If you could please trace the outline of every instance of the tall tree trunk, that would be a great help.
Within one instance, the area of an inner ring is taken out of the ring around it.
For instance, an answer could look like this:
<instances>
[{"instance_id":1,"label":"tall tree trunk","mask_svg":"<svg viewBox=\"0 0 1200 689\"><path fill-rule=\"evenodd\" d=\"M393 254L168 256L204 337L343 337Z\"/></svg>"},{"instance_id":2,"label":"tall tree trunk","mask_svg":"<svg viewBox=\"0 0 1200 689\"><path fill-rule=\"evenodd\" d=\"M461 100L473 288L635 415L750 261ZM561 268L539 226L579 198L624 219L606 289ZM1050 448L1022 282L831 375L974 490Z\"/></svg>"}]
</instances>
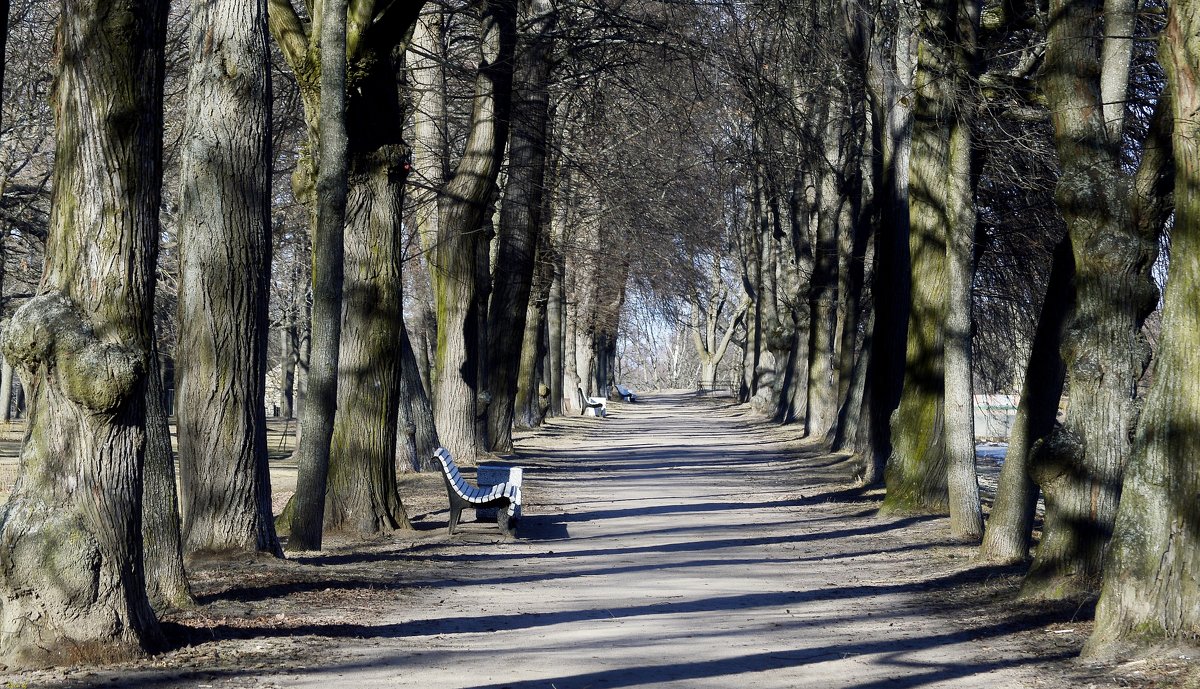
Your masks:
<instances>
[{"instance_id":1,"label":"tall tree trunk","mask_svg":"<svg viewBox=\"0 0 1200 689\"><path fill-rule=\"evenodd\" d=\"M904 380L905 352L895 344L906 340L910 308L909 239L909 166L912 138L913 116L910 97L916 52L916 14L907 3L898 3L897 24L892 28L882 21L873 24L871 55L875 57L869 64L868 83L872 113L875 156L872 165L873 187L877 193L875 262L872 284L874 316L865 394L866 420L855 440L855 449L861 458L855 477L862 485L875 485L884 479L886 461L892 454L890 419L900 400ZM890 54L886 46L895 44Z\"/></svg>"},{"instance_id":2,"label":"tall tree trunk","mask_svg":"<svg viewBox=\"0 0 1200 689\"><path fill-rule=\"evenodd\" d=\"M398 141L372 145L356 142L352 163L347 205L344 314L341 335L337 413L332 440L325 521L325 529L367 534L411 527L397 491L396 476L397 417L400 403L402 357L397 355L403 326L401 264L403 238L400 228L405 156ZM360 84L360 107L369 108L380 121L370 124L358 120L353 131L400 134L401 124L396 98L390 60L384 52L376 63L384 82L393 85L391 89L370 89Z\"/></svg>"},{"instance_id":3,"label":"tall tree trunk","mask_svg":"<svg viewBox=\"0 0 1200 689\"><path fill-rule=\"evenodd\" d=\"M564 269L562 273L562 322L562 356L564 411L571 414L582 413L582 409L578 408L578 389L581 383L578 369L576 348L578 324L578 301L567 297L573 292L573 287L578 278L572 262L567 262L564 257Z\"/></svg>"},{"instance_id":4,"label":"tall tree trunk","mask_svg":"<svg viewBox=\"0 0 1200 689\"><path fill-rule=\"evenodd\" d=\"M10 421L12 417L11 409L13 398L13 368L7 357L3 357L0 361L0 420L6 423Z\"/></svg>"},{"instance_id":5,"label":"tall tree trunk","mask_svg":"<svg viewBox=\"0 0 1200 689\"><path fill-rule=\"evenodd\" d=\"M839 273L839 232L842 206L846 201L840 179L846 153L845 139L846 109L845 95L840 88L830 87L827 93L827 110L823 135L825 152L819 172L818 217L808 294L808 371L804 381L807 398L805 428L807 437L824 440L837 421L838 385L835 358Z\"/></svg>"},{"instance_id":6,"label":"tall tree trunk","mask_svg":"<svg viewBox=\"0 0 1200 689\"><path fill-rule=\"evenodd\" d=\"M489 440L492 450L503 453L511 450L514 407L522 361L522 348L535 264L534 259L543 222L543 192L546 167L549 118L549 86L552 44L550 35L556 24L556 15L550 0L526 0L522 5L519 20L522 31L517 50L513 89L511 140L508 153L508 173L504 203L501 208L499 240L495 285L490 305L488 333L489 381Z\"/></svg>"},{"instance_id":7,"label":"tall tree trunk","mask_svg":"<svg viewBox=\"0 0 1200 689\"><path fill-rule=\"evenodd\" d=\"M315 207L313 215L313 272L312 357L308 399L301 413L297 491L280 520L290 525L289 550L320 549L327 497L335 509L327 515L332 526L347 526L345 504L363 507L350 521L369 531L392 517L366 512L364 505L380 506L376 496L394 494L395 430L399 377L399 312L390 299L399 300L399 254L396 243L405 151L399 137L401 119L391 55L410 38L424 3L383 3L376 0L344 0L317 6L320 15L312 25L304 22L289 0L271 0L270 27L283 54L296 75L305 109L309 156L302 158L292 181L296 196ZM355 380L339 385L340 370ZM347 255L343 231L350 237L352 248ZM342 332L343 305L350 328ZM348 485L347 474L359 479ZM312 157L318 158L314 175Z\"/></svg>"},{"instance_id":8,"label":"tall tree trunk","mask_svg":"<svg viewBox=\"0 0 1200 689\"><path fill-rule=\"evenodd\" d=\"M550 374L549 378L550 394L549 415L559 415L566 412L564 391L565 329L565 300L563 286L561 252L556 252L554 261L555 265L547 308L548 355Z\"/></svg>"},{"instance_id":9,"label":"tall tree trunk","mask_svg":"<svg viewBox=\"0 0 1200 689\"><path fill-rule=\"evenodd\" d=\"M0 0L0 94L3 94L3 90L5 73L5 63L8 61L2 57L6 55L10 9L10 0Z\"/></svg>"},{"instance_id":10,"label":"tall tree trunk","mask_svg":"<svg viewBox=\"0 0 1200 689\"><path fill-rule=\"evenodd\" d=\"M346 119L347 33L346 0L323 0L320 35L319 156L316 177L316 221L313 229L312 308L312 349L307 394L300 422L304 429L296 452L298 469L297 485L288 525L290 551L320 550L330 456L336 406L343 289L343 231L346 214L348 161Z\"/></svg>"},{"instance_id":11,"label":"tall tree trunk","mask_svg":"<svg viewBox=\"0 0 1200 689\"><path fill-rule=\"evenodd\" d=\"M199 0L194 2L190 41L192 57L185 124L179 238L181 260L178 305L179 333L177 349L178 425L184 550L189 556L254 552L282 555L273 522L264 411L270 258L271 87L265 1Z\"/></svg>"},{"instance_id":12,"label":"tall tree trunk","mask_svg":"<svg viewBox=\"0 0 1200 689\"><path fill-rule=\"evenodd\" d=\"M280 328L280 343L279 372L280 386L277 404L279 411L279 415L286 419L293 418L294 412L293 404L295 385L296 329L294 313L289 311L285 321Z\"/></svg>"},{"instance_id":13,"label":"tall tree trunk","mask_svg":"<svg viewBox=\"0 0 1200 689\"><path fill-rule=\"evenodd\" d=\"M156 343L153 355L148 360L152 367L147 373L146 400L146 455L144 463L143 504L143 520L142 527L147 595L156 611L189 608L195 604L183 565L182 535L175 467L175 456L172 449L168 417Z\"/></svg>"},{"instance_id":14,"label":"tall tree trunk","mask_svg":"<svg viewBox=\"0 0 1200 689\"><path fill-rule=\"evenodd\" d=\"M439 199L440 232L432 266L438 326L435 367L438 377L433 406L439 437L460 464L470 466L486 448L478 446L476 424L483 381L478 380L479 358L485 354L478 350L479 303L476 292L480 287L477 278L480 246L479 229L490 204L507 137L515 36L515 0L489 0L486 4L481 29L482 58L477 75L470 133L462 159Z\"/></svg>"},{"instance_id":15,"label":"tall tree trunk","mask_svg":"<svg viewBox=\"0 0 1200 689\"><path fill-rule=\"evenodd\" d=\"M1169 108L1158 134L1171 130L1170 150L1161 142L1148 143L1141 167L1144 171L1164 159L1173 163L1174 208L1169 273L1164 301L1162 331L1155 359L1153 381L1141 417L1117 515L1111 546L1104 567L1104 583L1096 613L1096 625L1084 651L1096 655L1129 643L1144 645L1172 642L1194 643L1200 624L1200 527L1197 498L1200 493L1200 437L1195 424L1200 416L1200 314L1195 307L1200 295L1200 95L1195 88L1200 79L1200 5L1194 0L1178 0L1171 4L1159 54L1168 78ZM1163 175L1144 175L1170 184L1173 171L1169 166ZM1144 190L1151 184L1139 184L1137 200L1148 200Z\"/></svg>"},{"instance_id":16,"label":"tall tree trunk","mask_svg":"<svg viewBox=\"0 0 1200 689\"><path fill-rule=\"evenodd\" d=\"M1042 538L1021 592L1028 598L1062 598L1093 591L1098 583L1104 551L1112 529L1136 416L1136 387L1150 353L1139 329L1158 298L1149 273L1157 248L1154 238L1140 235L1131 220L1127 199L1131 188L1120 170L1120 142L1110 139L1103 112L1100 82L1114 77L1100 73L1100 0L1052 0L1044 72L1041 85L1049 104L1061 169L1055 197L1070 233L1076 270L1074 306L1063 345L1063 357L1068 369L1070 407L1065 424L1051 435L1034 465L1034 477L1045 495L1046 513Z\"/></svg>"},{"instance_id":17,"label":"tall tree trunk","mask_svg":"<svg viewBox=\"0 0 1200 689\"><path fill-rule=\"evenodd\" d=\"M548 351L548 344L542 336L546 329L547 311L553 274L553 263L551 259L549 242L543 233L539 243L538 256L522 339L516 394L514 401L514 426L518 428L533 428L541 424L545 415L544 403L549 399L547 380L542 374Z\"/></svg>"},{"instance_id":18,"label":"tall tree trunk","mask_svg":"<svg viewBox=\"0 0 1200 689\"><path fill-rule=\"evenodd\" d=\"M399 415L397 420L398 438L396 461L401 466L407 466L417 471L431 471L437 468L432 459L433 453L440 445L429 398L420 378L419 364L406 328L401 331L400 351L401 355L401 385Z\"/></svg>"},{"instance_id":19,"label":"tall tree trunk","mask_svg":"<svg viewBox=\"0 0 1200 689\"><path fill-rule=\"evenodd\" d=\"M391 57L399 38L389 34L371 34L359 39L354 68L355 78L348 105L350 164L345 232L345 280L338 382L337 412L332 439L325 520L325 529L351 532L362 535L411 527L396 486L397 428L402 382L402 349L403 309L401 264L404 250L401 220L408 148L402 139L404 110L396 80L396 66Z\"/></svg>"},{"instance_id":20,"label":"tall tree trunk","mask_svg":"<svg viewBox=\"0 0 1200 689\"><path fill-rule=\"evenodd\" d=\"M413 127L411 192L407 195L412 207L419 241L427 261L432 261L440 235L439 196L448 176L448 151L446 115L446 89L444 33L444 10L440 3L430 3L415 25L409 51L404 60L413 98L412 123Z\"/></svg>"},{"instance_id":21,"label":"tall tree trunk","mask_svg":"<svg viewBox=\"0 0 1200 689\"><path fill-rule=\"evenodd\" d=\"M1004 464L999 475L996 493L980 551L980 558L1003 563L1022 562L1028 555L1039 489L1029 476L1035 445L1053 429L1065 379L1065 371L1060 350L1063 331L1070 304L1074 264L1069 239L1065 238L1056 247L1046 292L1032 345L1021 394Z\"/></svg>"},{"instance_id":22,"label":"tall tree trunk","mask_svg":"<svg viewBox=\"0 0 1200 689\"><path fill-rule=\"evenodd\" d=\"M947 202L945 208L947 224L946 269L948 286L945 329L945 427L945 446L948 457L947 476L951 535L977 542L983 536L983 521L976 467L972 368L972 296L975 261L976 212L971 168L972 146L970 113L971 102L960 95L951 127L945 182ZM968 78L974 75L981 6L980 0L953 0L957 38L949 57L961 92Z\"/></svg>"},{"instance_id":23,"label":"tall tree trunk","mask_svg":"<svg viewBox=\"0 0 1200 689\"><path fill-rule=\"evenodd\" d=\"M29 421L21 452L17 481L0 518L0 536L6 551L0 571L0 658L8 666L98 660L139 653L158 644L161 633L147 597L143 566L142 522L146 373L151 366L152 311L162 175L162 96L166 3L140 0L81 1L64 4L58 31L58 64L52 99L56 122L55 168L44 272L37 294L15 313L2 341L5 356L19 368L29 388Z\"/></svg>"},{"instance_id":24,"label":"tall tree trunk","mask_svg":"<svg viewBox=\"0 0 1200 689\"><path fill-rule=\"evenodd\" d=\"M293 407L293 418L299 419L307 395L311 353L312 334L311 327L311 305L307 298L302 298L301 317L297 325L297 341L295 357L295 373ZM301 433L301 424L297 423L296 436L296 445L298 446Z\"/></svg>"},{"instance_id":25,"label":"tall tree trunk","mask_svg":"<svg viewBox=\"0 0 1200 689\"><path fill-rule=\"evenodd\" d=\"M945 443L945 420L944 329L948 301L947 244L960 200L953 195L954 184L951 162L953 152L955 89L953 81L957 4L951 0L933 0L921 3L922 25L919 41L909 186L911 308L909 318L903 393L892 421L892 454L887 464L885 509L897 511L944 510L947 506L947 457Z\"/></svg>"},{"instance_id":26,"label":"tall tree trunk","mask_svg":"<svg viewBox=\"0 0 1200 689\"><path fill-rule=\"evenodd\" d=\"M842 216L849 230L842 233L843 267L839 269L839 320L837 349L838 413L833 435L846 434L841 427L848 416L841 411L846 407L858 361L857 348L863 315L862 295L865 278L866 254L872 230L872 210L874 203L865 187L863 170L864 164L862 140L868 126L864 110L865 91L859 83L851 93L851 109L848 129L851 133L843 165L844 193L846 199ZM848 437L853 437L855 431L850 427ZM859 415L855 412L852 419L856 423Z\"/></svg>"}]
</instances>

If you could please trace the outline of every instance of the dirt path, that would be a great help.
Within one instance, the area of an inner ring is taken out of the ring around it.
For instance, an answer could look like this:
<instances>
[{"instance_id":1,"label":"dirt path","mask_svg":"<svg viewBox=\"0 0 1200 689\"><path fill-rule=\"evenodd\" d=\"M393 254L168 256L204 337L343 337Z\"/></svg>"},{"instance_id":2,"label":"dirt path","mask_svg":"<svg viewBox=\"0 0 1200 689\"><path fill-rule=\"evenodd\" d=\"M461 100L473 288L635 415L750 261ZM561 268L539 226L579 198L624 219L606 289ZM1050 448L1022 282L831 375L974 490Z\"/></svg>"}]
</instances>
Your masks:
<instances>
[{"instance_id":1,"label":"dirt path","mask_svg":"<svg viewBox=\"0 0 1200 689\"><path fill-rule=\"evenodd\" d=\"M36 676L54 686L423 688L488 687L579 689L586 687L699 687L757 689L780 687L1044 687L1047 663L1058 653L1053 646L1032 657L1021 635L1046 620L997 619L976 609L990 573L965 563L970 548L944 544L942 519L874 517L877 497L844 488L842 461L785 441L779 429L750 422L736 406L662 394L637 405L617 405L608 419L564 419L521 443L531 503L515 543L498 542L494 525L470 523L454 538L444 537L445 507L417 521L425 529L418 539L326 555L296 564L312 573L304 583L255 587L250 569L241 586L207 596L201 615L215 621L181 647L140 666Z\"/></svg>"},{"instance_id":2,"label":"dirt path","mask_svg":"<svg viewBox=\"0 0 1200 689\"><path fill-rule=\"evenodd\" d=\"M900 526L919 520L872 519L855 503L827 503L829 485L846 474L826 456L798 460L764 428L753 429L732 409L717 410L684 397L660 397L635 406L625 405L608 419L596 422L583 443L557 448L531 443L540 460L530 470L543 504L523 525L523 543L444 556L458 582L447 602L403 611L399 624L429 631L405 641L426 652L422 661L403 651L392 657L363 657L353 669L356 686L464 687L729 687L1025 686L1020 649L1005 648L984 629L965 629L919 612L924 605L902 577L907 559L921 557L919 546L906 545Z\"/></svg>"}]
</instances>

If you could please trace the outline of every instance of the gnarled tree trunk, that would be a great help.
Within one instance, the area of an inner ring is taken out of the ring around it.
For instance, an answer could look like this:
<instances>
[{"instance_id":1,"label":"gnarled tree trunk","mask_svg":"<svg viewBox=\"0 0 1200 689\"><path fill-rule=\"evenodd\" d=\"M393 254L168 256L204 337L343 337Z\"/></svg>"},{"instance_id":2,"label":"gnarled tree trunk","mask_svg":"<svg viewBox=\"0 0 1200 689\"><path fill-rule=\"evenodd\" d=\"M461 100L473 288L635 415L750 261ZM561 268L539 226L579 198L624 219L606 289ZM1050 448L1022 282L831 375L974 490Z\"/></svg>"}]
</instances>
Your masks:
<instances>
[{"instance_id":1,"label":"gnarled tree trunk","mask_svg":"<svg viewBox=\"0 0 1200 689\"><path fill-rule=\"evenodd\" d=\"M1116 518L1113 537L1104 566L1104 584L1097 607L1095 628L1084 652L1097 655L1130 644L1144 645L1175 641L1194 642L1200 629L1200 465L1200 437L1195 426L1200 415L1200 315L1195 306L1200 293L1200 95L1195 88L1200 78L1200 5L1194 0L1178 0L1171 5L1159 55L1168 77L1168 94L1159 105L1164 115L1152 122L1151 141L1146 145L1135 196L1135 223L1144 236L1161 226L1172 204L1163 203L1163 186L1174 186L1174 223L1171 233L1171 258L1163 310L1162 334L1156 354L1153 381L1142 415Z\"/></svg>"},{"instance_id":2,"label":"gnarled tree trunk","mask_svg":"<svg viewBox=\"0 0 1200 689\"><path fill-rule=\"evenodd\" d=\"M71 662L140 653L159 642L159 627L146 595L143 565L142 518L146 375L153 352L150 342L162 166L161 113L166 3L142 0L81 1L64 4L58 32L59 61L52 100L56 119L56 164L43 278L38 294L15 313L3 340L4 355L20 369L29 394L29 423L21 451L18 480L0 519L0 537L6 552L0 567L0 656L7 665Z\"/></svg>"},{"instance_id":3,"label":"gnarled tree trunk","mask_svg":"<svg viewBox=\"0 0 1200 689\"><path fill-rule=\"evenodd\" d=\"M1130 184L1120 169L1120 140L1109 135L1101 97L1101 79L1111 79L1100 70L1100 0L1053 0L1050 6L1049 28L1042 88L1050 105L1055 144L1062 168L1055 196L1068 228L1075 262L1075 298L1063 344L1063 358L1068 370L1070 407L1064 425L1051 434L1033 466L1033 477L1044 493L1046 508L1043 535L1021 593L1030 598L1062 598L1093 591L1098 583L1105 548L1110 537L1137 412L1136 387L1150 352L1139 330L1158 297L1149 272L1158 248L1153 238L1138 233L1128 207Z\"/></svg>"}]
</instances>

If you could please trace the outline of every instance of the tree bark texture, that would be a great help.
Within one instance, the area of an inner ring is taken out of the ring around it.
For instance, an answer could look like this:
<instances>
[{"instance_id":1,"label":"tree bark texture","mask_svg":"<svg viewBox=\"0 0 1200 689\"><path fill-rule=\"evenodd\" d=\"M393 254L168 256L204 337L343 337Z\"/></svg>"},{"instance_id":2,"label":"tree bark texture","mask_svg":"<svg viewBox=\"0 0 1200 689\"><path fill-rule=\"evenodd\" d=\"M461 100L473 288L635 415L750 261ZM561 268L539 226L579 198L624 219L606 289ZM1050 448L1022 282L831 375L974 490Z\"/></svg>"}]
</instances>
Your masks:
<instances>
[{"instance_id":1,"label":"tree bark texture","mask_svg":"<svg viewBox=\"0 0 1200 689\"><path fill-rule=\"evenodd\" d=\"M944 398L945 390L944 352L949 283L946 248L959 210L952 161L960 141L955 141L955 88L952 75L955 69L956 3L947 1L921 3L922 28L919 39L909 179L910 269L911 296L903 392L892 421L892 454L887 464L885 509L897 511L945 510L948 506L947 463Z\"/></svg>"},{"instance_id":2,"label":"tree bark texture","mask_svg":"<svg viewBox=\"0 0 1200 689\"><path fill-rule=\"evenodd\" d=\"M872 292L875 308L865 391L866 419L853 445L860 458L855 477L861 485L875 485L884 480L886 462L892 453L890 420L899 403L903 386L906 352L900 343L906 342L910 305L909 215L908 211L909 169L913 121L911 99L905 95L911 91L917 44L914 13L906 3L899 3L894 31L884 22L874 22L867 81L871 107L874 140L872 168L873 186L877 195L877 227ZM885 48L894 43L891 52Z\"/></svg>"},{"instance_id":3,"label":"tree bark texture","mask_svg":"<svg viewBox=\"0 0 1200 689\"><path fill-rule=\"evenodd\" d=\"M477 278L478 252L486 250L479 232L492 197L507 137L515 38L515 0L487 1L481 28L482 57L476 81L471 127L464 154L439 199L440 228L431 268L437 308L437 342L435 363L438 379L433 404L439 437L460 465L471 466L486 448L478 446L476 424L484 381L478 380L481 353L478 346L480 317L476 292L480 287Z\"/></svg>"},{"instance_id":4,"label":"tree bark texture","mask_svg":"<svg viewBox=\"0 0 1200 689\"><path fill-rule=\"evenodd\" d=\"M550 402L549 378L545 374L548 368L549 344L547 333L548 304L550 300L555 266L552 245L544 230L540 235L535 269L522 340L516 394L514 401L513 425L517 428L533 428L541 425L549 408Z\"/></svg>"},{"instance_id":5,"label":"tree bark texture","mask_svg":"<svg viewBox=\"0 0 1200 689\"><path fill-rule=\"evenodd\" d=\"M565 323L564 313L566 309L562 274L563 260L561 252L555 252L555 266L546 313L548 338L549 381L550 391L549 415L559 415L566 412L564 391Z\"/></svg>"},{"instance_id":6,"label":"tree bark texture","mask_svg":"<svg viewBox=\"0 0 1200 689\"><path fill-rule=\"evenodd\" d=\"M845 93L839 87L829 87L823 135L825 154L820 164L816 234L811 261L812 268L807 297L808 318L807 375L802 381L807 399L804 419L806 436L824 440L837 421L839 387L835 359L839 274L839 236L844 206L849 203L841 177L846 155L845 129L848 110Z\"/></svg>"},{"instance_id":7,"label":"tree bark texture","mask_svg":"<svg viewBox=\"0 0 1200 689\"><path fill-rule=\"evenodd\" d=\"M577 390L581 385L580 375L577 366L576 348L578 324L578 303L567 296L573 293L577 278L573 263L564 259L564 266L562 282L562 306L562 356L564 411L571 414L578 414L584 411L578 407L579 402Z\"/></svg>"},{"instance_id":8,"label":"tree bark texture","mask_svg":"<svg viewBox=\"0 0 1200 689\"><path fill-rule=\"evenodd\" d=\"M1102 110L1109 145L1119 147L1122 143L1127 108L1126 104L1136 25L1137 0L1103 0L1103 20L1104 36L1101 47L1100 83Z\"/></svg>"},{"instance_id":9,"label":"tree bark texture","mask_svg":"<svg viewBox=\"0 0 1200 689\"><path fill-rule=\"evenodd\" d=\"M514 408L539 235L542 231L549 120L549 85L553 44L550 34L556 26L556 15L550 0L529 0L522 4L519 20L522 32L518 40L514 72L511 134L508 155L508 172L504 201L501 207L495 277L488 318L488 387L490 394L488 438L493 452L511 451Z\"/></svg>"},{"instance_id":10,"label":"tree bark texture","mask_svg":"<svg viewBox=\"0 0 1200 689\"><path fill-rule=\"evenodd\" d=\"M74 1L63 3L57 37L59 56L52 98L57 135L50 220L43 277L37 294L15 313L3 341L4 354L21 372L29 394L29 422L21 450L17 481L0 518L0 537L5 555L0 570L0 657L7 666L84 662L135 654L157 645L161 633L145 592L142 528L146 374L149 362L162 166L161 117L166 3L140 0Z\"/></svg>"},{"instance_id":11,"label":"tree bark texture","mask_svg":"<svg viewBox=\"0 0 1200 689\"><path fill-rule=\"evenodd\" d=\"M312 347L307 394L300 421L304 429L296 453L298 470L297 485L288 522L288 551L321 550L328 472L336 406L344 272L343 236L347 198L348 145L346 124L347 36L346 0L325 0L321 15L319 61L320 82L316 187L316 218L312 237L313 267Z\"/></svg>"},{"instance_id":12,"label":"tree bark texture","mask_svg":"<svg viewBox=\"0 0 1200 689\"><path fill-rule=\"evenodd\" d=\"M945 330L944 360L945 446L948 457L947 476L951 536L978 542L983 536L983 522L976 467L972 367L972 300L975 264L976 212L971 168L972 148L970 114L973 103L963 95L969 77L974 74L981 4L978 0L955 0L948 15L956 30L956 39L950 49L951 69L957 81L959 103L949 103L953 109L945 182L947 231L946 266L948 285Z\"/></svg>"},{"instance_id":13,"label":"tree bark texture","mask_svg":"<svg viewBox=\"0 0 1200 689\"><path fill-rule=\"evenodd\" d=\"M409 52L404 61L413 96L412 124L413 128L411 190L408 195L420 244L427 261L431 261L440 236L439 195L449 175L447 170L449 151L447 142L445 52L443 7L437 3L430 3L427 10L422 12L414 28Z\"/></svg>"},{"instance_id":14,"label":"tree bark texture","mask_svg":"<svg viewBox=\"0 0 1200 689\"><path fill-rule=\"evenodd\" d=\"M279 410L279 415L285 419L294 418L294 405L296 342L296 324L289 313L288 320L280 328L280 354L279 358L280 380L280 388L277 402Z\"/></svg>"},{"instance_id":15,"label":"tree bark texture","mask_svg":"<svg viewBox=\"0 0 1200 689\"><path fill-rule=\"evenodd\" d=\"M6 55L10 9L10 0L0 0L0 56ZM6 59L0 59L0 94L3 94L3 90L5 73Z\"/></svg>"},{"instance_id":16,"label":"tree bark texture","mask_svg":"<svg viewBox=\"0 0 1200 689\"><path fill-rule=\"evenodd\" d=\"M302 412L307 395L311 354L312 335L311 324L311 306L309 299L302 299L301 316L297 325L297 343L295 357L295 371L293 407L293 418L299 419ZM301 424L296 423L296 445L298 446L302 431Z\"/></svg>"},{"instance_id":17,"label":"tree bark texture","mask_svg":"<svg viewBox=\"0 0 1200 689\"><path fill-rule=\"evenodd\" d=\"M271 130L270 54L266 26L266 1L200 0L194 2L190 44L192 58L184 133L179 237L181 264L178 304L179 336L176 352L179 445L184 549L188 555L237 555L258 552L281 555L272 515L264 409L271 239L270 218Z\"/></svg>"},{"instance_id":18,"label":"tree bark texture","mask_svg":"<svg viewBox=\"0 0 1200 689\"><path fill-rule=\"evenodd\" d=\"M12 415L11 410L13 398L13 368L6 356L0 362L0 421L7 422L11 421Z\"/></svg>"},{"instance_id":19,"label":"tree bark texture","mask_svg":"<svg viewBox=\"0 0 1200 689\"><path fill-rule=\"evenodd\" d=\"M416 471L431 471L439 468L432 459L434 451L440 446L435 425L431 404L420 376L419 364L406 328L401 331L401 386L399 414L397 420L398 434L396 452L396 461L399 466L411 468Z\"/></svg>"},{"instance_id":20,"label":"tree bark texture","mask_svg":"<svg viewBox=\"0 0 1200 689\"><path fill-rule=\"evenodd\" d=\"M411 527L396 488L396 447L402 360L399 355L403 322L401 264L403 235L400 226L405 158L397 141L353 154L346 222L344 314L341 335L337 414L332 440L325 523L326 529L366 534ZM361 106L377 113L391 111L377 95L390 96L392 104L397 102L393 86L390 93L363 88ZM371 126L361 122L353 131L400 134L399 112L392 110L397 116L390 127L387 118ZM394 84L386 52L378 56L384 83Z\"/></svg>"},{"instance_id":21,"label":"tree bark texture","mask_svg":"<svg viewBox=\"0 0 1200 689\"><path fill-rule=\"evenodd\" d=\"M1061 340L1071 300L1071 285L1074 269L1070 240L1065 237L1055 249L1051 270L1025 374L1024 382L1004 464L1000 472L995 496L980 551L981 559L1003 563L1016 563L1024 560L1028 555L1039 488L1028 475L1037 443L1053 430L1065 380L1065 369L1061 356Z\"/></svg>"},{"instance_id":22,"label":"tree bark texture","mask_svg":"<svg viewBox=\"0 0 1200 689\"><path fill-rule=\"evenodd\" d=\"M156 611L190 608L195 604L183 564L181 524L175 466L157 348L153 346L155 354L148 359L152 369L147 372L146 403L146 457L144 463L143 502L143 522L142 527L147 595Z\"/></svg>"},{"instance_id":23,"label":"tree bark texture","mask_svg":"<svg viewBox=\"0 0 1200 689\"><path fill-rule=\"evenodd\" d=\"M839 410L838 422L831 440L831 449L835 452L855 452L854 443L859 434L863 432L863 425L871 423L871 407L866 401L868 372L870 368L870 358L875 325L875 309L873 304L868 303L864 327L865 331L860 350L853 367L850 371L851 379L843 402ZM860 457L858 466L862 466Z\"/></svg>"},{"instance_id":24,"label":"tree bark texture","mask_svg":"<svg viewBox=\"0 0 1200 689\"><path fill-rule=\"evenodd\" d=\"M397 428L402 380L402 348L403 312L401 262L404 248L401 220L408 148L402 138L404 114L392 55L416 19L415 12L397 33L367 32L353 41L358 47L351 69L354 78L347 105L349 164L347 204L344 233L344 284L336 417L332 436L324 528L363 535L411 527L396 488Z\"/></svg>"},{"instance_id":25,"label":"tree bark texture","mask_svg":"<svg viewBox=\"0 0 1200 689\"><path fill-rule=\"evenodd\" d=\"M1137 413L1136 387L1150 352L1139 329L1158 298L1149 273L1157 248L1155 238L1138 233L1127 202L1132 189L1120 170L1119 146L1110 139L1103 114L1100 82L1112 76L1100 73L1100 1L1052 1L1044 71L1041 84L1050 108L1061 172L1055 194L1071 238L1075 267L1075 299L1063 345L1063 358L1067 366L1070 404L1065 424L1051 435L1034 465L1034 477L1045 497L1046 513L1042 538L1022 589L1023 597L1058 599L1093 591L1098 583L1104 550L1111 533Z\"/></svg>"},{"instance_id":26,"label":"tree bark texture","mask_svg":"<svg viewBox=\"0 0 1200 689\"><path fill-rule=\"evenodd\" d=\"M1197 421L1200 417L1200 312L1196 307L1200 294L1200 91L1200 4L1192 0L1172 2L1160 49L1160 61L1166 70L1173 128L1174 224L1171 234L1171 258L1164 302L1162 333L1155 359L1153 380L1141 418L1116 520L1113 538L1104 568L1104 584L1097 607L1095 628L1084 652L1098 654L1127 644L1146 645L1167 642L1194 642L1200 632L1200 450Z\"/></svg>"},{"instance_id":27,"label":"tree bark texture","mask_svg":"<svg viewBox=\"0 0 1200 689\"><path fill-rule=\"evenodd\" d=\"M296 492L283 517L291 526L289 549L319 549L322 525L371 532L404 521L394 483L400 364L399 269L398 230L405 150L399 134L402 120L391 55L409 39L424 3L386 4L371 0L351 0L337 8L319 4L312 26L305 25L288 0L272 0L271 29L301 86L309 132L308 146L319 154L315 190L312 358L307 402L300 421L304 430L297 452L301 469ZM293 177L298 199L314 184L305 181L303 165ZM322 437L309 442L310 429L317 429ZM307 408L316 405L322 409L309 415ZM331 42L343 47L336 55Z\"/></svg>"}]
</instances>

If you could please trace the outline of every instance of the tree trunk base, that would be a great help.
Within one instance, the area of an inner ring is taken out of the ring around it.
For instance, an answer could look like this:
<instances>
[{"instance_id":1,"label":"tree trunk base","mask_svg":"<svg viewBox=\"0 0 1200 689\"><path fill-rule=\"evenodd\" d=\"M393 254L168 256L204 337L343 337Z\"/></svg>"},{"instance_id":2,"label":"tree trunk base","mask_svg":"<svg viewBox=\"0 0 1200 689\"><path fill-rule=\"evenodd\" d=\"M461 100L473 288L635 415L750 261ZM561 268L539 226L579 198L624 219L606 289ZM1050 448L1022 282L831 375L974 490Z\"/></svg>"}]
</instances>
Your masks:
<instances>
[{"instance_id":1,"label":"tree trunk base","mask_svg":"<svg viewBox=\"0 0 1200 689\"><path fill-rule=\"evenodd\" d=\"M0 658L11 667L108 663L138 658L161 645L160 631L149 605L131 604L124 592L128 584L76 514L15 497L9 503L0 534L6 552L2 564L3 596L0 601Z\"/></svg>"}]
</instances>

